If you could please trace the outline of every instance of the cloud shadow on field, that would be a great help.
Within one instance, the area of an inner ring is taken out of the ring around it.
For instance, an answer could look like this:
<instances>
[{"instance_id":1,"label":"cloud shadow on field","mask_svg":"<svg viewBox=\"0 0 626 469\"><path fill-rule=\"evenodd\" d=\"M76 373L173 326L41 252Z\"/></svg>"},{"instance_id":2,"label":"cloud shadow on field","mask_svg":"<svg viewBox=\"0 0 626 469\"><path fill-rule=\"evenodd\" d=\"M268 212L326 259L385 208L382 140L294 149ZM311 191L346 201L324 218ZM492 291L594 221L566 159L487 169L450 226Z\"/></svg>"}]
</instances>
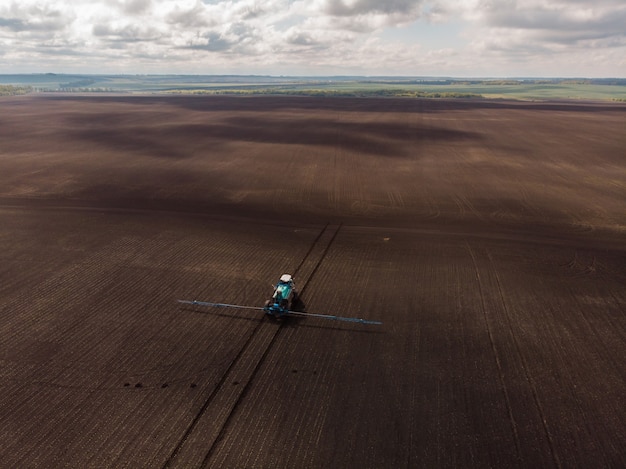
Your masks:
<instances>
[{"instance_id":1,"label":"cloud shadow on field","mask_svg":"<svg viewBox=\"0 0 626 469\"><path fill-rule=\"evenodd\" d=\"M394 113L434 113L456 111L470 111L478 109L507 110L526 110L570 112L609 112L626 113L626 106L614 103L560 99L532 102L508 99L414 98L339 97L319 97L282 95L278 96L253 95L249 96L181 96L163 95L158 97L148 96L51 96L40 99L63 101L74 101L98 105L104 103L117 103L121 105L168 105L194 111L203 112L234 111L267 112L292 109L315 112Z\"/></svg>"},{"instance_id":2,"label":"cloud shadow on field","mask_svg":"<svg viewBox=\"0 0 626 469\"><path fill-rule=\"evenodd\" d=\"M290 109L317 112L332 112L401 114L422 113L426 114L456 111L473 111L479 109L502 110L520 110L597 113L608 112L626 113L626 107L621 103L567 99L551 99L543 101L528 101L515 99L463 98L403 98L351 97L319 97L282 95L278 96L267 96L253 95L244 97L240 96L207 96L185 97L166 97L172 100L171 104L190 110L204 112L227 111L277 111Z\"/></svg>"},{"instance_id":3,"label":"cloud shadow on field","mask_svg":"<svg viewBox=\"0 0 626 469\"><path fill-rule=\"evenodd\" d=\"M181 159L190 156L195 149L205 147L215 148L229 142L251 142L264 144L322 146L336 147L348 151L377 156L401 157L415 154L415 149L420 143L438 141L455 142L481 139L481 134L440 127L419 127L410 123L358 122L346 122L319 117L289 119L285 118L274 118L269 115L232 117L200 124L169 123L125 125L121 120L119 124L111 124L111 115L103 115L85 123L83 118L73 120L67 137L87 140L96 145L118 151L132 151L159 158Z\"/></svg>"},{"instance_id":4,"label":"cloud shadow on field","mask_svg":"<svg viewBox=\"0 0 626 469\"><path fill-rule=\"evenodd\" d=\"M415 145L421 142L441 140L450 141L475 140L480 138L479 134L442 128L420 128L406 124L343 122L332 119L271 119L266 116L254 117L246 116L225 119L222 123L180 128L180 132L200 138L207 138L230 141L245 141L269 144L306 145L316 145L336 147L346 150L380 156L403 156L408 153L405 149L407 144Z\"/></svg>"},{"instance_id":5,"label":"cloud shadow on field","mask_svg":"<svg viewBox=\"0 0 626 469\"><path fill-rule=\"evenodd\" d=\"M101 147L105 147L117 151L126 151L142 153L151 156L161 158L181 159L191 155L186 154L179 145L164 140L158 129L148 129L144 128L138 129L114 129L116 128L100 129L94 129L74 130L67 132L71 138L78 138L89 141Z\"/></svg>"}]
</instances>

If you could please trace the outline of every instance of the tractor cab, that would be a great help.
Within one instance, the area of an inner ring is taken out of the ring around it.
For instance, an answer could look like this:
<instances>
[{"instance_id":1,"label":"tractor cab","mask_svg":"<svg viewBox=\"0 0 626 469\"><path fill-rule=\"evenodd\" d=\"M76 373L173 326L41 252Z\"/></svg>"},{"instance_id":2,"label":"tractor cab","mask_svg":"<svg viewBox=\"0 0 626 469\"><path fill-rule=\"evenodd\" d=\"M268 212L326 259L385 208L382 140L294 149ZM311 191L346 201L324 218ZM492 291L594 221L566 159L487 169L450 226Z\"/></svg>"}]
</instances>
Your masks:
<instances>
[{"instance_id":1,"label":"tractor cab","mask_svg":"<svg viewBox=\"0 0 626 469\"><path fill-rule=\"evenodd\" d=\"M283 274L274 288L274 292L272 298L266 302L264 309L267 314L271 314L275 317L280 317L288 312L289 302L294 302L297 296L297 294L294 288L295 286L293 278L290 274Z\"/></svg>"}]
</instances>

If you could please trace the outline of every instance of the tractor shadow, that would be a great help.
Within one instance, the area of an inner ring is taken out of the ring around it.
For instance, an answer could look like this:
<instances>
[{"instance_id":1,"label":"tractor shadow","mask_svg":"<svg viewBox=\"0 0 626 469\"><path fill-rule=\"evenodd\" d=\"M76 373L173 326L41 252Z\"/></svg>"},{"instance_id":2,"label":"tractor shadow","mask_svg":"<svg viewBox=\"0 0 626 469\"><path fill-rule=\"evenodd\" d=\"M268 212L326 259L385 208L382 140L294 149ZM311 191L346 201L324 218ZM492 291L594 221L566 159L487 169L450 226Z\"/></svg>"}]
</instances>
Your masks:
<instances>
[{"instance_id":1,"label":"tractor shadow","mask_svg":"<svg viewBox=\"0 0 626 469\"><path fill-rule=\"evenodd\" d=\"M305 312L306 305L300 296L297 297L291 301L291 305L290 309L293 311L300 312Z\"/></svg>"}]
</instances>

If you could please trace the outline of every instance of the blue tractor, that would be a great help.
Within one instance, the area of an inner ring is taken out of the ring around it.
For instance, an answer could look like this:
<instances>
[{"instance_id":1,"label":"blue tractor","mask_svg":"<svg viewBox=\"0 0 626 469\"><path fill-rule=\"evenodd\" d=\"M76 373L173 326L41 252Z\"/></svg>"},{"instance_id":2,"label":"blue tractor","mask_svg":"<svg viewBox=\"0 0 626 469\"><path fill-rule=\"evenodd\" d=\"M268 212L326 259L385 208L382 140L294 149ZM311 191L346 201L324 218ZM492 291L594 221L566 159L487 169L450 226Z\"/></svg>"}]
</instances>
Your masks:
<instances>
[{"instance_id":1,"label":"blue tractor","mask_svg":"<svg viewBox=\"0 0 626 469\"><path fill-rule=\"evenodd\" d=\"M293 278L290 274L283 274L274 288L273 297L265 302L264 311L268 314L276 318L280 318L288 313L291 308L293 310L298 301L298 296Z\"/></svg>"},{"instance_id":2,"label":"blue tractor","mask_svg":"<svg viewBox=\"0 0 626 469\"><path fill-rule=\"evenodd\" d=\"M344 321L365 324L380 325L382 322L350 317L346 317L297 311L295 309L298 305L302 307L298 294L295 288L294 280L290 274L283 274L274 288L274 292L272 298L266 301L264 307L210 302L194 300L178 300L178 302L195 306L218 307L232 308L248 310L262 310L268 315L274 318L282 318L286 316L301 316L340 321Z\"/></svg>"}]
</instances>

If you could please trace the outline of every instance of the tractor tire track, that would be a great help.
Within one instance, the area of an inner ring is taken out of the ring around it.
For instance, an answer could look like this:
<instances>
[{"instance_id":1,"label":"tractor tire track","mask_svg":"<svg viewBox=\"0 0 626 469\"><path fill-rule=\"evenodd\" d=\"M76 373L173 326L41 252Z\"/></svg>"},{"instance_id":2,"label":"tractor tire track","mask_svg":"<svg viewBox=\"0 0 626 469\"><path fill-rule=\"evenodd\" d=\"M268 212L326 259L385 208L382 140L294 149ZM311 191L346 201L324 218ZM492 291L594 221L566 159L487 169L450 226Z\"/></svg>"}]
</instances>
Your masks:
<instances>
[{"instance_id":1,"label":"tractor tire track","mask_svg":"<svg viewBox=\"0 0 626 469\"><path fill-rule=\"evenodd\" d=\"M510 425L514 440L517 460L521 461L521 451L517 423L514 417L510 397L506 384L501 362L500 356L496 347L491 327L489 323L485 301L485 297L481 280L478 266L474 252L469 243L465 242L474 266L483 315L485 325L494 357L498 372L500 384L507 410Z\"/></svg>"},{"instance_id":2,"label":"tractor tire track","mask_svg":"<svg viewBox=\"0 0 626 469\"><path fill-rule=\"evenodd\" d=\"M318 243L322 236L328 228L329 224L327 223L314 240L309 249L304 256L299 265L295 268L293 272L293 276L296 277L296 276L306 261L307 259L311 254L317 243Z\"/></svg>"},{"instance_id":3,"label":"tractor tire track","mask_svg":"<svg viewBox=\"0 0 626 469\"><path fill-rule=\"evenodd\" d=\"M328 231L328 224L321 233L332 233L331 237L330 237L318 259L306 277L306 281L302 283L302 286L299 291L299 295L302 295L306 290L311 281L317 272L324 259L325 259L331 246L334 242L343 224L339 224L334 230ZM297 268L296 272L299 272L304 267L309 267L303 261ZM312 253L312 248L307 254L305 260L315 259L310 254ZM316 239L315 243L320 243L321 235ZM316 244L320 245L324 244Z\"/></svg>"},{"instance_id":4,"label":"tractor tire track","mask_svg":"<svg viewBox=\"0 0 626 469\"><path fill-rule=\"evenodd\" d=\"M282 329L283 323L276 324L264 316L253 329L238 353L230 363L222 377L192 420L162 467L203 467L209 465L211 457L228 430L230 422L243 399L247 394L254 379L277 339ZM314 240L299 264L293 272L306 279L301 285L299 294L305 291L307 286L318 270L340 230L341 224L332 226L327 223Z\"/></svg>"},{"instance_id":5,"label":"tractor tire track","mask_svg":"<svg viewBox=\"0 0 626 469\"><path fill-rule=\"evenodd\" d=\"M534 403L540 416L542 426L550 451L554 465L558 468L563 467L555 447L551 432L548 426L546 414L539 398L536 384L529 370L530 368L528 362L523 354L516 334L513 327L502 286L501 281L491 254L487 251L487 257L492 268L496 282L498 293L502 306L506 322L511 336L513 340L514 348L521 364L524 376L530 387Z\"/></svg>"},{"instance_id":6,"label":"tractor tire track","mask_svg":"<svg viewBox=\"0 0 626 469\"><path fill-rule=\"evenodd\" d=\"M228 366L224 374L199 411L195 416L191 423L181 438L163 467L171 467L172 463L178 458L184 446L189 439L191 434L196 428L200 419L205 413L207 409L223 386L227 378L230 374L235 365L239 362L242 356L247 349L260 328L262 323L267 319L263 316L248 337L246 341L238 353Z\"/></svg>"}]
</instances>

